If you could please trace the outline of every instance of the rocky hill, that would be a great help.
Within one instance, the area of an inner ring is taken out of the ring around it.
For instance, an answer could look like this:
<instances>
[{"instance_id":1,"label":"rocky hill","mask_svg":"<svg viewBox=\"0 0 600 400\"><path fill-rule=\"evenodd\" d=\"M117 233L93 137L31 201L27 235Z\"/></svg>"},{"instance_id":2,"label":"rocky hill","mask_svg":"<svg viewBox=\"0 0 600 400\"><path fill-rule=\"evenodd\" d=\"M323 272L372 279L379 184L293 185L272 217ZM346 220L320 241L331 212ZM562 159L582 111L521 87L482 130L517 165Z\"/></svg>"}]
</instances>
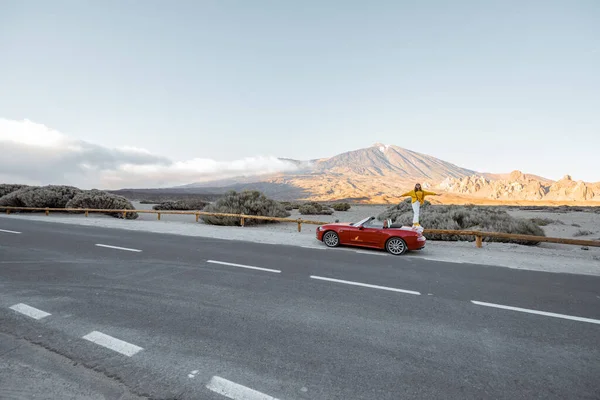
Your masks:
<instances>
[{"instance_id":1,"label":"rocky hill","mask_svg":"<svg viewBox=\"0 0 600 400\"><path fill-rule=\"evenodd\" d=\"M317 201L348 200L370 203L392 203L400 200L399 195L412 188L415 182L421 182L424 187L442 193L435 201L445 203L517 203L521 202L550 203L573 203L600 202L600 183L588 183L572 180L569 175L558 181L553 181L545 178L516 171L506 174L479 173L424 154L415 152L396 146L377 143L371 147L347 152L328 158L305 161L281 159L295 164L297 168L295 172L257 177L247 177L186 185L187 190L215 192L216 188L222 191L228 189L238 190L257 189L265 192L268 196L284 200L308 199Z\"/></svg>"},{"instance_id":2,"label":"rocky hill","mask_svg":"<svg viewBox=\"0 0 600 400\"><path fill-rule=\"evenodd\" d=\"M514 171L507 178L494 180L480 175L475 175L457 179L453 178L447 178L435 187L444 192L465 195L470 197L500 200L523 200L568 202L573 201L583 202L596 200L600 202L600 183L591 184L580 181L573 181L569 175L555 182L524 174L519 171Z\"/></svg>"}]
</instances>

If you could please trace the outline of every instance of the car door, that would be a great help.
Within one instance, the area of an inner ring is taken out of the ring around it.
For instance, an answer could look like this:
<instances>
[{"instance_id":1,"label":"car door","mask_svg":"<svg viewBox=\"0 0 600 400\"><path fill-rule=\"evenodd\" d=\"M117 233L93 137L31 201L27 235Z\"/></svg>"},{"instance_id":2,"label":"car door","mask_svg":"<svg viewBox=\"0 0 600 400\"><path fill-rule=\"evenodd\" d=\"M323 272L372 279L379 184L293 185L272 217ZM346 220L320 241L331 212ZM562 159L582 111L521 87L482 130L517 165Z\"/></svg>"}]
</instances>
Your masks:
<instances>
[{"instance_id":1,"label":"car door","mask_svg":"<svg viewBox=\"0 0 600 400\"><path fill-rule=\"evenodd\" d=\"M351 225L347 225L349 226L344 226L339 228L337 232L340 239L341 244L352 244L354 239L356 235L359 230L358 228Z\"/></svg>"},{"instance_id":2,"label":"car door","mask_svg":"<svg viewBox=\"0 0 600 400\"><path fill-rule=\"evenodd\" d=\"M363 245L370 246L378 246L380 239L382 229L378 227L369 226L365 226L361 233L361 238Z\"/></svg>"}]
</instances>

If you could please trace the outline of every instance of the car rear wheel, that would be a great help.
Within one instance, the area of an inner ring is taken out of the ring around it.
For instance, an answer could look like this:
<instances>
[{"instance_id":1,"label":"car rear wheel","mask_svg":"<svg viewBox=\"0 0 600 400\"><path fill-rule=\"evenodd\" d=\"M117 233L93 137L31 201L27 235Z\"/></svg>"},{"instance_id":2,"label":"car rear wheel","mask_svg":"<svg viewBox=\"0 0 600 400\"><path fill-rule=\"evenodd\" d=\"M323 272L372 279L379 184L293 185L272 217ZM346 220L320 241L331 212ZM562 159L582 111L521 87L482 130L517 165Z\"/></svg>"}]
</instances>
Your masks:
<instances>
[{"instance_id":1,"label":"car rear wheel","mask_svg":"<svg viewBox=\"0 0 600 400\"><path fill-rule=\"evenodd\" d=\"M404 240L398 237L391 237L386 243L386 249L390 254L395 255L403 255L407 250L407 246Z\"/></svg>"},{"instance_id":2,"label":"car rear wheel","mask_svg":"<svg viewBox=\"0 0 600 400\"><path fill-rule=\"evenodd\" d=\"M339 237L336 232L331 231L327 231L323 236L323 241L327 247L335 247L339 245Z\"/></svg>"}]
</instances>

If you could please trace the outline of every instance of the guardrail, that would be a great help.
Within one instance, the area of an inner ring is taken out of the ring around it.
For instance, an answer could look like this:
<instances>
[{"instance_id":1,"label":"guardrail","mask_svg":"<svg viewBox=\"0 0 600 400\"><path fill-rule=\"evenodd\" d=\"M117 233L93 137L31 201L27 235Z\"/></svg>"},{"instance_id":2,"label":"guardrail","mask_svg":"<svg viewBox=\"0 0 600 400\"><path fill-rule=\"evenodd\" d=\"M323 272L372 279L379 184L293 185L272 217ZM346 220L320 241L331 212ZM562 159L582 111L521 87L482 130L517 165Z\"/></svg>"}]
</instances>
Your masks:
<instances>
[{"instance_id":1,"label":"guardrail","mask_svg":"<svg viewBox=\"0 0 600 400\"><path fill-rule=\"evenodd\" d=\"M240 218L240 226L244 226L246 220L251 219L276 221L287 223L297 223L298 232L301 232L302 224L319 225L327 224L328 222L310 220L272 217L239 214L219 213L215 213L199 211L153 210L123 210L76 208L42 208L22 207L0 206L0 210L5 210L6 214L10 214L10 210L19 211L44 211L47 216L50 212L77 213L84 213L86 217L91 213L120 214L125 218L127 213L136 213L157 214L157 219L161 220L161 214L194 215L197 223L202 215L208 216ZM471 236L475 238L475 243L478 248L482 247L483 238L499 238L535 242L543 242L583 246L600 247L600 241L549 237L529 235L501 233L497 232L472 231L425 229L423 235L432 234L466 236Z\"/></svg>"},{"instance_id":2,"label":"guardrail","mask_svg":"<svg viewBox=\"0 0 600 400\"><path fill-rule=\"evenodd\" d=\"M157 220L161 220L161 214L194 215L197 223L202 215L207 216L224 217L239 218L241 227L245 226L245 221L250 219L275 221L289 223L297 223L298 232L301 232L302 224L322 225L328 222L309 220L274 217L224 213L215 213L199 211L158 210L138 210L116 209L101 209L79 208L46 208L24 207L0 206L0 210L5 210L6 214L10 214L10 211L41 211L48 215L52 212L73 213L84 213L87 218L90 213L117 214L122 214L124 219L128 213L136 213L157 214Z\"/></svg>"},{"instance_id":3,"label":"guardrail","mask_svg":"<svg viewBox=\"0 0 600 400\"><path fill-rule=\"evenodd\" d=\"M543 242L563 244L583 246L600 247L600 241L560 238L540 236L517 234L512 234L496 232L474 231L441 230L432 229L425 229L424 234L430 233L431 234L451 235L464 236L474 236L477 248L482 248L483 238L487 237L490 238L500 238L536 242Z\"/></svg>"}]
</instances>

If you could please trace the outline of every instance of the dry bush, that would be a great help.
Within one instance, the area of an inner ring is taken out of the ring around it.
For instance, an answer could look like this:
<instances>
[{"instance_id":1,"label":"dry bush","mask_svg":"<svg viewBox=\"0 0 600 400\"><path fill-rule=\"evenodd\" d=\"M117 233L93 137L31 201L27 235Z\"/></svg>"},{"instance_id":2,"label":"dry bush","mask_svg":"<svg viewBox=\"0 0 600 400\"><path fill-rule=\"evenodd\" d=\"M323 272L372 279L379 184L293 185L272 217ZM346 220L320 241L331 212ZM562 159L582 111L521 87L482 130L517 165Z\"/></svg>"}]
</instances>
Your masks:
<instances>
[{"instance_id":1,"label":"dry bush","mask_svg":"<svg viewBox=\"0 0 600 400\"><path fill-rule=\"evenodd\" d=\"M219 199L213 204L207 205L203 211L207 212L251 215L260 216L267 216L281 218L288 218L291 214L278 202L268 198L262 193L258 191L242 191L244 192L229 191L223 197ZM235 217L230 217L210 216L204 215L200 217L207 224L217 225L240 226L240 219ZM249 219L245 221L245 225L264 224L278 222L270 220Z\"/></svg>"},{"instance_id":2,"label":"dry bush","mask_svg":"<svg viewBox=\"0 0 600 400\"><path fill-rule=\"evenodd\" d=\"M573 236L575 237L588 236L593 234L594 232L587 230L583 230L579 229Z\"/></svg>"},{"instance_id":3,"label":"dry bush","mask_svg":"<svg viewBox=\"0 0 600 400\"><path fill-rule=\"evenodd\" d=\"M346 211L350 210L351 206L349 203L345 202L341 202L339 203L334 203L331 207L336 211Z\"/></svg>"},{"instance_id":4,"label":"dry bush","mask_svg":"<svg viewBox=\"0 0 600 400\"><path fill-rule=\"evenodd\" d=\"M527 219L518 219L511 216L505 211L493 207L445 205L432 205L427 201L421 208L420 223L426 229L483 231L540 236L545 236L544 231L532 221ZM412 218L413 214L411 200L408 200L390 208L378 216L379 220L390 218L395 221L395 225L412 225ZM433 240L456 241L462 240L471 241L475 239L471 236L426 234L427 238ZM494 238L484 238L485 241L490 241L531 245L539 243L512 239Z\"/></svg>"},{"instance_id":5,"label":"dry bush","mask_svg":"<svg viewBox=\"0 0 600 400\"><path fill-rule=\"evenodd\" d=\"M281 204L287 211L296 210L297 210L300 208L301 204L299 203L286 201L282 201Z\"/></svg>"},{"instance_id":6,"label":"dry bush","mask_svg":"<svg viewBox=\"0 0 600 400\"><path fill-rule=\"evenodd\" d=\"M299 213L303 215L329 215L333 214L333 210L321 204L315 202L311 202L301 205L299 208Z\"/></svg>"},{"instance_id":7,"label":"dry bush","mask_svg":"<svg viewBox=\"0 0 600 400\"><path fill-rule=\"evenodd\" d=\"M75 187L58 185L50 185L42 187L32 186L24 187L8 194L0 198L0 206L22 207L45 208L65 208L66 204L74 197L83 191Z\"/></svg>"},{"instance_id":8,"label":"dry bush","mask_svg":"<svg viewBox=\"0 0 600 400\"><path fill-rule=\"evenodd\" d=\"M0 184L0 198L8 194L16 191L20 189L28 187L28 185L14 184Z\"/></svg>"},{"instance_id":9,"label":"dry bush","mask_svg":"<svg viewBox=\"0 0 600 400\"><path fill-rule=\"evenodd\" d=\"M97 189L93 189L88 191L83 191L75 196L66 204L66 208L99 209L130 210L135 210L131 202L124 197L105 192ZM127 219L136 219L139 215L135 212L129 212L125 215ZM115 212L115 213L107 212L104 214L119 218L123 218L122 213Z\"/></svg>"},{"instance_id":10,"label":"dry bush","mask_svg":"<svg viewBox=\"0 0 600 400\"><path fill-rule=\"evenodd\" d=\"M166 210L189 211L198 211L203 209L209 204L206 202L201 200L195 199L186 199L182 200L165 201L155 205L151 208L154 210Z\"/></svg>"},{"instance_id":11,"label":"dry bush","mask_svg":"<svg viewBox=\"0 0 600 400\"><path fill-rule=\"evenodd\" d=\"M537 225L540 226L547 226L552 224L561 225L565 225L562 221L554 219L546 218L532 218L531 221Z\"/></svg>"}]
</instances>

